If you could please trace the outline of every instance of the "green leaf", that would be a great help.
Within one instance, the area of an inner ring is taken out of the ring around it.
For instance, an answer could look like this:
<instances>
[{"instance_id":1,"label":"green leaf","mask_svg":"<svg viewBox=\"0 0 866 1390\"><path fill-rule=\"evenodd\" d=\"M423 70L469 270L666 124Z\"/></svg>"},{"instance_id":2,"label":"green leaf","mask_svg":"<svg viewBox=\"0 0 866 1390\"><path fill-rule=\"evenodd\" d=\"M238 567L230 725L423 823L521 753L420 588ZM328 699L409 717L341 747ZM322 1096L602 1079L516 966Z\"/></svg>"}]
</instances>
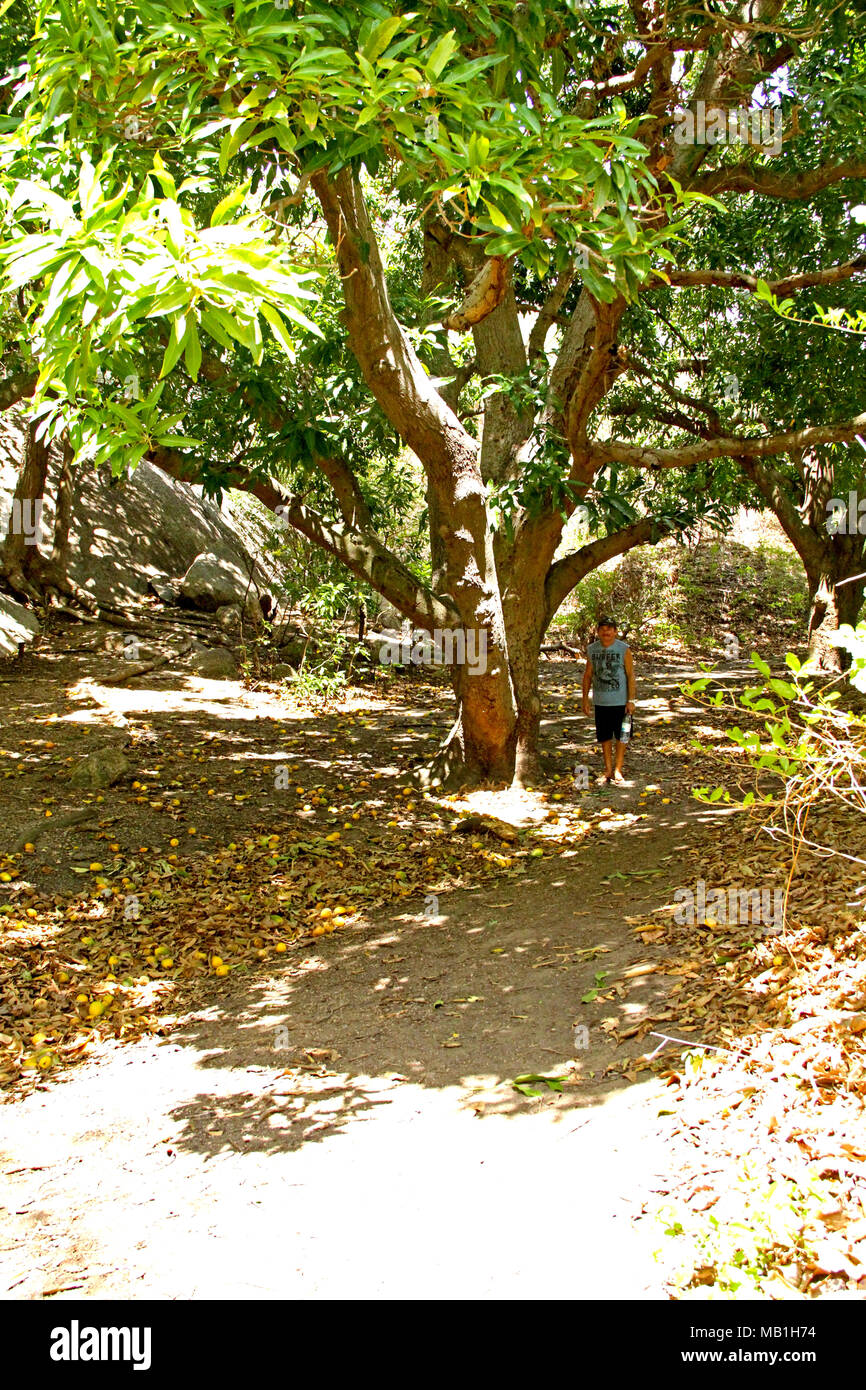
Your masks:
<instances>
[{"instance_id":1,"label":"green leaf","mask_svg":"<svg viewBox=\"0 0 866 1390\"><path fill-rule=\"evenodd\" d=\"M185 364L188 371L193 380L197 379L202 359L202 351L195 319L190 313L185 340Z\"/></svg>"},{"instance_id":2,"label":"green leaf","mask_svg":"<svg viewBox=\"0 0 866 1390\"><path fill-rule=\"evenodd\" d=\"M428 78L435 81L440 75L457 48L457 43L454 30L450 30L437 41L430 53L424 66L424 71Z\"/></svg>"},{"instance_id":3,"label":"green leaf","mask_svg":"<svg viewBox=\"0 0 866 1390\"><path fill-rule=\"evenodd\" d=\"M496 228L506 231L511 231L511 224L499 208L494 205L486 198L481 199L487 209L490 220Z\"/></svg>"},{"instance_id":4,"label":"green leaf","mask_svg":"<svg viewBox=\"0 0 866 1390\"><path fill-rule=\"evenodd\" d=\"M768 681L769 688L782 699L789 700L795 699L797 695L797 691L795 687L788 682L771 677Z\"/></svg>"},{"instance_id":5,"label":"green leaf","mask_svg":"<svg viewBox=\"0 0 866 1390\"><path fill-rule=\"evenodd\" d=\"M375 26L360 50L361 55L371 63L385 51L393 38L405 21L403 15L396 15L381 21Z\"/></svg>"},{"instance_id":6,"label":"green leaf","mask_svg":"<svg viewBox=\"0 0 866 1390\"><path fill-rule=\"evenodd\" d=\"M221 225L227 220L230 213L237 207L243 204L249 188L249 182L234 190L217 204L211 216L210 225L214 227Z\"/></svg>"},{"instance_id":7,"label":"green leaf","mask_svg":"<svg viewBox=\"0 0 866 1390\"><path fill-rule=\"evenodd\" d=\"M187 334L186 319L185 316L174 319L170 340L165 352L159 378L165 377L173 368L179 359L184 347ZM185 325L182 335L178 337L178 331L181 324Z\"/></svg>"},{"instance_id":8,"label":"green leaf","mask_svg":"<svg viewBox=\"0 0 866 1390\"><path fill-rule=\"evenodd\" d=\"M759 657L757 653L753 652L751 656L751 662L761 674L768 678L771 674L770 667Z\"/></svg>"},{"instance_id":9,"label":"green leaf","mask_svg":"<svg viewBox=\"0 0 866 1390\"><path fill-rule=\"evenodd\" d=\"M290 360L294 360L295 356L294 348L287 329L278 311L271 304L263 303L261 307L261 312L271 327L274 336L279 345Z\"/></svg>"}]
</instances>

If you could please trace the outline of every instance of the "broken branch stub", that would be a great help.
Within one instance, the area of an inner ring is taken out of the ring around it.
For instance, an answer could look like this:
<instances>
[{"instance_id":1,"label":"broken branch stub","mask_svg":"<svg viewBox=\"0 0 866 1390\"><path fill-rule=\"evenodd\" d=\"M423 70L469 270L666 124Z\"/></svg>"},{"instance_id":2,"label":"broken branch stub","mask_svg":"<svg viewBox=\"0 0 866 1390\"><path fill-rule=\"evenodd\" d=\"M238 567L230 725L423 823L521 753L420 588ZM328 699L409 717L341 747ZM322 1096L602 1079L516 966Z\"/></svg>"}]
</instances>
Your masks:
<instances>
[{"instance_id":1,"label":"broken branch stub","mask_svg":"<svg viewBox=\"0 0 866 1390\"><path fill-rule=\"evenodd\" d=\"M506 257L497 256L487 259L479 272L472 281L460 306L444 320L444 325L449 331L464 332L487 317L501 302L504 297L508 282Z\"/></svg>"}]
</instances>

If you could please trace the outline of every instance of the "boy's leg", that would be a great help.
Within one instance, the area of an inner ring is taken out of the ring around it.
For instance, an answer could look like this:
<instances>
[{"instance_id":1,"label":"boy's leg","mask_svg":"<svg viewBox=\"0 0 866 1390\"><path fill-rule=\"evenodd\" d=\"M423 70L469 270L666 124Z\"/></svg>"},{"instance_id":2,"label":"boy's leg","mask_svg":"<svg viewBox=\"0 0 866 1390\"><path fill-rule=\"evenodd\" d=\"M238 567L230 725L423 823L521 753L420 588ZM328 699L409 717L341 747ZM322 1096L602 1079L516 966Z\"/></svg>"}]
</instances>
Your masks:
<instances>
[{"instance_id":1,"label":"boy's leg","mask_svg":"<svg viewBox=\"0 0 866 1390\"><path fill-rule=\"evenodd\" d=\"M604 761L605 773L605 778L610 779L613 775L614 771L613 762L613 743L611 739L602 743L602 749Z\"/></svg>"},{"instance_id":2,"label":"boy's leg","mask_svg":"<svg viewBox=\"0 0 866 1390\"><path fill-rule=\"evenodd\" d=\"M594 710L597 742L601 745L604 762L604 775L598 779L599 784L610 780L613 776L613 761L612 736L607 709L596 705Z\"/></svg>"},{"instance_id":3,"label":"boy's leg","mask_svg":"<svg viewBox=\"0 0 866 1390\"><path fill-rule=\"evenodd\" d=\"M627 744L622 741L622 723L625 713L625 707L617 708L614 723L613 733L616 741L615 767L611 775L614 781L620 783L625 781L622 770L627 748Z\"/></svg>"}]
</instances>

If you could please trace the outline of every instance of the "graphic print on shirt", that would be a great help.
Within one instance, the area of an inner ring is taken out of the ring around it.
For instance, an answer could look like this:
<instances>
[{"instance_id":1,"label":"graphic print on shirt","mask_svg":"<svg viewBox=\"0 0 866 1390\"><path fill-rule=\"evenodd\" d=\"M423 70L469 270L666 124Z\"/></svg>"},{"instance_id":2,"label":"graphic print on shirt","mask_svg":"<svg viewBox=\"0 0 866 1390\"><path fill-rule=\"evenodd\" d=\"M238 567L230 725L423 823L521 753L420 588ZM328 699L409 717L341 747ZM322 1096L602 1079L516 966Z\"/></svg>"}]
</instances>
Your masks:
<instances>
[{"instance_id":1,"label":"graphic print on shirt","mask_svg":"<svg viewBox=\"0 0 866 1390\"><path fill-rule=\"evenodd\" d=\"M615 693L621 691L621 679L623 668L623 656L621 651L613 647L605 649L600 645L591 657L594 679L593 683L598 692L609 693Z\"/></svg>"}]
</instances>

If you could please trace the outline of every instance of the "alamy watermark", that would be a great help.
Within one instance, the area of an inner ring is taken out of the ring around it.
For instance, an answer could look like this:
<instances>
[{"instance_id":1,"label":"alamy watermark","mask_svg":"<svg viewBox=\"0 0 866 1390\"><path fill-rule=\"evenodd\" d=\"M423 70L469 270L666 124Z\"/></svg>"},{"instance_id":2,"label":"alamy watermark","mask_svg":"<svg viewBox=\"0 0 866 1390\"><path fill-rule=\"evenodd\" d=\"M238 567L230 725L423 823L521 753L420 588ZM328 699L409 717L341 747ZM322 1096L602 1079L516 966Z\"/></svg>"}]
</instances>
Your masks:
<instances>
[{"instance_id":1,"label":"alamy watermark","mask_svg":"<svg viewBox=\"0 0 866 1390\"><path fill-rule=\"evenodd\" d=\"M131 373L122 378L121 398L127 401L141 399L140 378L137 373ZM112 389L116 380L112 375L101 368L98 368L95 375L95 381L102 388Z\"/></svg>"},{"instance_id":2,"label":"alamy watermark","mask_svg":"<svg viewBox=\"0 0 866 1390\"><path fill-rule=\"evenodd\" d=\"M826 530L831 535L866 535L866 497L860 497L856 491L850 490L847 500L840 498L830 498L826 504L827 516Z\"/></svg>"},{"instance_id":3,"label":"alamy watermark","mask_svg":"<svg viewBox=\"0 0 866 1390\"><path fill-rule=\"evenodd\" d=\"M0 534L24 535L26 545L39 545L44 539L41 529L41 520L43 508L43 499L13 498L10 502L0 503Z\"/></svg>"},{"instance_id":4,"label":"alamy watermark","mask_svg":"<svg viewBox=\"0 0 866 1390\"><path fill-rule=\"evenodd\" d=\"M400 636L388 637L379 646L379 661L386 665L455 665L466 666L470 675L485 674L487 669L487 630L438 629L431 633L414 633L410 624L404 622Z\"/></svg>"},{"instance_id":5,"label":"alamy watermark","mask_svg":"<svg viewBox=\"0 0 866 1390\"><path fill-rule=\"evenodd\" d=\"M782 151L782 112L780 107L733 108L728 110L712 106L708 108L703 100L698 100L694 111L687 109L675 113L674 140L678 145L714 145L733 141L762 148L773 158Z\"/></svg>"},{"instance_id":6,"label":"alamy watermark","mask_svg":"<svg viewBox=\"0 0 866 1390\"><path fill-rule=\"evenodd\" d=\"M134 1371L150 1369L152 1356L152 1331L151 1327L127 1326L116 1327L102 1326L82 1326L77 1319L72 1319L68 1326L58 1326L51 1329L50 1360L57 1362L131 1362Z\"/></svg>"},{"instance_id":7,"label":"alamy watermark","mask_svg":"<svg viewBox=\"0 0 866 1390\"><path fill-rule=\"evenodd\" d=\"M719 925L761 925L779 931L784 924L785 891L780 888L746 889L742 888L712 889L708 892L704 879L698 879L695 888L680 888L674 891L674 899L679 905L673 915L673 920L680 925L704 924L708 919Z\"/></svg>"}]
</instances>

